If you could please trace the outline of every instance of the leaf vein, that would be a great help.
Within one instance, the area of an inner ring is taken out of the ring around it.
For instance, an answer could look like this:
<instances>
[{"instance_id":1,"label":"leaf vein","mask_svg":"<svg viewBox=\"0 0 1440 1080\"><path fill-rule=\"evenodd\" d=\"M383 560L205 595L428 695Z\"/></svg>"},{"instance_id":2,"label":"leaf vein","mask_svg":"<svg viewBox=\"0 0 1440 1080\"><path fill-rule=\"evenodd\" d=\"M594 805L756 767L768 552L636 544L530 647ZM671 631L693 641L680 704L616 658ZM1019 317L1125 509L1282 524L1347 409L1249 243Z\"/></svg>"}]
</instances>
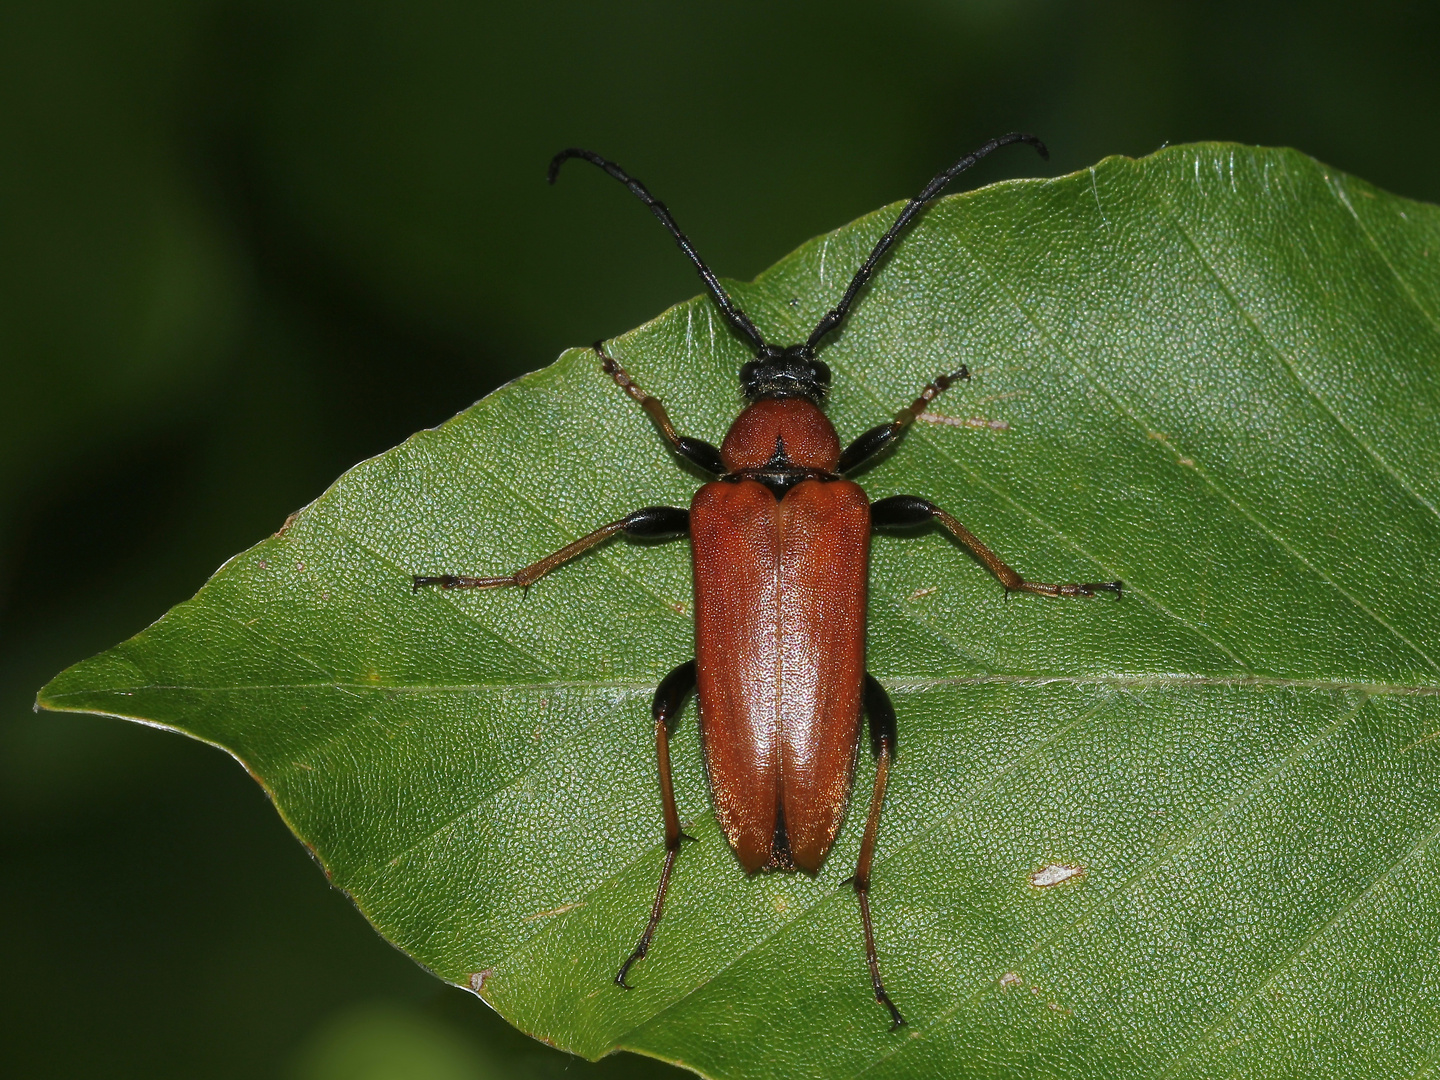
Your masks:
<instances>
[{"instance_id":1,"label":"leaf vein","mask_svg":"<svg viewBox=\"0 0 1440 1080\"><path fill-rule=\"evenodd\" d=\"M1237 496L1220 484L1204 469L1197 468L1193 471L1208 486L1249 520L1295 561L1306 568L1317 578L1328 585L1373 621L1406 646L1432 668L1440 672L1440 665L1420 647L1309 560ZM1117 410L1143 432L1150 430L1131 405L1084 364L1061 345L1056 337L1012 294L991 275L998 288L1007 293L1019 312L1029 321L1039 335L1095 387L1110 400Z\"/></svg>"},{"instance_id":2,"label":"leaf vein","mask_svg":"<svg viewBox=\"0 0 1440 1080\"><path fill-rule=\"evenodd\" d=\"M901 693L960 686L1003 685L1036 686L1059 683L1077 686L1101 686L1122 689L1179 689L1195 687L1301 689L1362 693L1368 696L1440 696L1440 685L1381 683L1336 679L1252 675L1224 676L1166 674L1160 675L1087 675L978 673L971 675L918 678L910 676L885 677L883 681L893 691ZM564 680L417 684L390 684L337 682L215 685L145 684L106 688L106 693L129 694L152 691L231 692L254 690L321 689L422 694L429 692L449 693L509 690L581 689L636 691L652 690L656 681ZM89 690L50 695L46 702L93 695Z\"/></svg>"},{"instance_id":3,"label":"leaf vein","mask_svg":"<svg viewBox=\"0 0 1440 1080\"><path fill-rule=\"evenodd\" d=\"M1326 185L1350 214L1372 248L1385 264L1405 292L1408 298L1434 330L1440 331L1440 321L1420 300L1413 288L1382 249L1367 226L1357 213L1342 185L1338 180L1326 175L1325 179Z\"/></svg>"},{"instance_id":4,"label":"leaf vein","mask_svg":"<svg viewBox=\"0 0 1440 1080\"><path fill-rule=\"evenodd\" d=\"M1412 499L1432 515L1440 519L1440 508L1426 498L1340 414L1336 407L1304 378L1294 357L1287 355L1268 335L1255 315L1246 307L1230 284L1221 274L1218 268L1202 250L1194 237L1182 222L1167 214L1167 219L1185 240L1197 259L1207 270L1232 306L1250 326L1258 338L1279 362L1297 386L1317 404L1324 413Z\"/></svg>"}]
</instances>

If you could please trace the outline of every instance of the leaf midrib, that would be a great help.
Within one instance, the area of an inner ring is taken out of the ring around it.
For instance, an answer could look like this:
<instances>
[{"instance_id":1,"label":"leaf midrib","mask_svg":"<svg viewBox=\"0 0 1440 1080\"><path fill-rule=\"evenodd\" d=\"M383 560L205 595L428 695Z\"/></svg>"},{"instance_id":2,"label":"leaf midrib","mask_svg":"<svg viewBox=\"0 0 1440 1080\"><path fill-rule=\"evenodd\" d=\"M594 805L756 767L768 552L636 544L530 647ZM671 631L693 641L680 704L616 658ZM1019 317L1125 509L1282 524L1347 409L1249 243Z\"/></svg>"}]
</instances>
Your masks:
<instances>
[{"instance_id":1,"label":"leaf midrib","mask_svg":"<svg viewBox=\"0 0 1440 1080\"><path fill-rule=\"evenodd\" d=\"M1362 693L1372 697L1397 696L1440 696L1440 683L1383 683L1319 677L1247 675L1222 676L1172 673L1132 675L1067 675L1044 673L988 673L971 675L920 678L903 676L892 679L877 675L892 693L906 694L953 687L988 685L1037 686L1056 684L1110 687L1121 689L1246 688L1289 689ZM324 689L406 693L450 693L501 690L593 689L643 694L653 693L655 680L635 681L607 680L554 680L530 682L512 681L445 684L348 682L283 683L194 686L182 684L144 684L107 688L105 694L131 695L146 692L235 692L251 690ZM94 698L95 691L78 691L47 695L43 703L48 707L72 697Z\"/></svg>"}]
</instances>

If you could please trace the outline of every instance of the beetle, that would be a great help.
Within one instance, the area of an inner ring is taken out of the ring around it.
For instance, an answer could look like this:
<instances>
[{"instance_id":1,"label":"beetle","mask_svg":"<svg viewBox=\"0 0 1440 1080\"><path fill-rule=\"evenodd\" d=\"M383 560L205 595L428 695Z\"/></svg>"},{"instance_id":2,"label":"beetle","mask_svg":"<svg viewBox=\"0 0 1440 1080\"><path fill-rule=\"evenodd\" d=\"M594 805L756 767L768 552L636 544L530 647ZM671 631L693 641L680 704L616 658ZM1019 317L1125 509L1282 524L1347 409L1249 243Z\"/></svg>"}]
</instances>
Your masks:
<instances>
[{"instance_id":1,"label":"beetle","mask_svg":"<svg viewBox=\"0 0 1440 1080\"><path fill-rule=\"evenodd\" d=\"M691 538L694 585L695 657L675 667L658 685L652 705L667 850L647 925L613 980L627 991L630 969L650 951L678 853L684 839L673 790L668 742L686 698L696 690L705 764L720 827L747 874L780 869L817 875L846 814L865 715L877 771L854 876L873 996L890 1012L892 1031L906 1024L881 979L869 902L870 876L888 775L897 750L897 713L885 689L865 666L869 541L873 529L938 524L994 574L1006 590L1069 598L1122 593L1121 581L1048 585L1024 579L945 510L920 496L896 495L873 502L847 475L892 446L940 393L970 376L966 368L934 378L913 402L843 447L823 409L831 381L830 369L816 354L823 339L843 324L859 292L907 225L958 175L1003 145L1026 143L1048 160L1047 147L1033 135L1015 132L990 141L935 177L904 208L864 261L835 307L827 312L803 344L770 345L722 286L663 203L616 163L584 149L564 149L549 163L550 184L571 157L590 162L624 185L652 211L697 269L714 304L755 353L738 374L746 404L718 446L678 433L661 402L643 391L598 341L593 347L603 371L647 413L676 456L715 478L700 487L688 508L651 505L605 525L527 567L505 576L415 576L413 588L528 587L555 568L612 537Z\"/></svg>"}]
</instances>

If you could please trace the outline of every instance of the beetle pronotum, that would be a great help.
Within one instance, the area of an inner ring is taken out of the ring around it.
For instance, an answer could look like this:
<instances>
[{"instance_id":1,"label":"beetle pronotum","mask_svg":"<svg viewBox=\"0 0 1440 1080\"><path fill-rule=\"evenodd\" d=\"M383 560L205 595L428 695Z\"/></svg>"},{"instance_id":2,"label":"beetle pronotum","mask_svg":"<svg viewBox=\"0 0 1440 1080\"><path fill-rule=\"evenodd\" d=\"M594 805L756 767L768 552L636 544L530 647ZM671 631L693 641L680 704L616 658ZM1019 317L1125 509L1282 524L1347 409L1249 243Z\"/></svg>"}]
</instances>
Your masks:
<instances>
[{"instance_id":1,"label":"beetle pronotum","mask_svg":"<svg viewBox=\"0 0 1440 1080\"><path fill-rule=\"evenodd\" d=\"M652 704L667 849L648 923L614 979L624 989L632 966L646 956L661 915L673 867L684 838L673 793L668 740L684 701L696 689L705 762L720 826L747 874L776 869L817 873L833 843L848 805L864 712L876 761L875 782L853 883L858 898L868 966L876 999L888 1009L895 1029L906 1023L881 981L869 903L870 873L888 774L896 751L896 714L886 690L865 668L865 637L869 543L871 529L936 523L976 556L1008 590L1051 596L1093 596L1098 589L1121 595L1121 582L1048 585L1025 580L946 511L920 496L898 495L872 502L846 475L894 443L937 395L968 375L966 368L938 377L892 419L865 432L844 448L822 409L832 376L816 349L845 319L858 293L903 230L953 178L1001 146L1023 141L1048 158L1045 146L1032 135L1015 132L989 142L936 176L902 211L862 264L841 298L802 343L782 348L768 343L723 287L662 203L617 165L587 150L565 149L549 165L551 184L566 160L579 157L601 168L644 202L694 264L718 309L756 354L739 371L746 404L719 446L678 434L661 402L645 393L598 342L594 347L603 371L648 414L675 454L716 478L700 487L689 508L648 506L599 528L547 557L504 577L416 576L413 585L458 588L524 587L610 537L691 538L695 597L696 653L661 680Z\"/></svg>"}]
</instances>

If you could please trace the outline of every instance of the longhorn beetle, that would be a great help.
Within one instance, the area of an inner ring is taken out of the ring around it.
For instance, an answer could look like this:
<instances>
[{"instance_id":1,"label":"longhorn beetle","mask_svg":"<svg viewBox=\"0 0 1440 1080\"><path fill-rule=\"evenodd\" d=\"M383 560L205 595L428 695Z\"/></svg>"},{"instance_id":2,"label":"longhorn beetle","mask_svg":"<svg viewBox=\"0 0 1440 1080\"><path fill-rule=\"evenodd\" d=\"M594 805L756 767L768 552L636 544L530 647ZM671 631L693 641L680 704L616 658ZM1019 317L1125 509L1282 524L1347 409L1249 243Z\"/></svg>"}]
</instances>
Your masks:
<instances>
[{"instance_id":1,"label":"longhorn beetle","mask_svg":"<svg viewBox=\"0 0 1440 1080\"><path fill-rule=\"evenodd\" d=\"M690 537L692 545L696 650L661 681L652 701L667 851L647 925L613 980L625 990L632 965L647 956L684 834L674 799L668 741L685 698L697 689L704 756L720 825L746 873L790 869L816 875L836 837L849 800L864 712L876 765L875 781L853 884L858 900L869 971L876 1000L888 1009L894 1030L906 1023L882 984L869 903L870 873L888 774L896 752L896 716L891 699L865 665L868 561L871 529L936 523L976 556L1007 590L1070 597L1122 592L1122 582L1048 585L1025 580L946 511L920 496L898 495L872 502L846 475L894 444L937 395L970 375L965 367L935 378L911 404L841 449L835 429L822 410L831 382L830 368L816 356L821 341L842 324L861 289L905 228L952 179L1001 146L1023 141L1048 160L1046 146L1033 135L1015 132L992 140L936 176L902 211L859 268L841 298L800 345L770 345L725 290L662 202L618 165L588 150L564 149L549 163L549 183L571 157L589 161L623 184L657 217L698 271L718 309L756 353L738 373L746 403L719 446L677 433L661 401L645 393L598 341L594 346L602 370L647 413L676 455L716 478L700 487L688 508L644 507L511 574L497 577L416 576L413 587L471 588L524 587L615 534L647 538Z\"/></svg>"}]
</instances>

